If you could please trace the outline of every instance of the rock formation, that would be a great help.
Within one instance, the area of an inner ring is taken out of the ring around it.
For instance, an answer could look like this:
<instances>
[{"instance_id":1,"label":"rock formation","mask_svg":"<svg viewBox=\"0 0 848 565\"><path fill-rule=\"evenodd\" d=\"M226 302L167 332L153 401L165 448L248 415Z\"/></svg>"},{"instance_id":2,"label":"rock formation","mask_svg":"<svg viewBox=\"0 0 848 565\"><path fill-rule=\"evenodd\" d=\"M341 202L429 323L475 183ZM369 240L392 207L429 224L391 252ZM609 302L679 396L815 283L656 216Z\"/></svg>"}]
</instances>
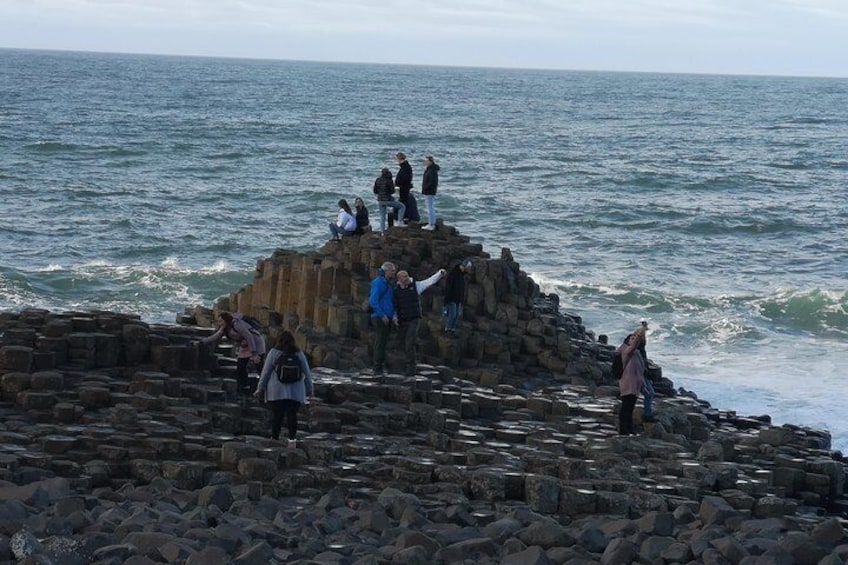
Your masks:
<instances>
[{"instance_id":1,"label":"rock formation","mask_svg":"<svg viewBox=\"0 0 848 565\"><path fill-rule=\"evenodd\" d=\"M280 252L260 263L255 283L216 305L263 318L271 329L290 327L315 361L316 400L304 408L298 449L267 439L267 409L255 400L237 395L232 352L224 345L211 352L196 343L212 329L188 325L149 325L131 316L106 312L60 313L32 310L0 315L0 559L32 563L507 563L843 563L848 556L846 466L840 454L831 452L829 434L719 411L689 393L661 397L658 422L640 424L640 436L621 437L615 433L617 390L608 377L610 348L596 342L577 317L560 314L556 298L542 295L506 252L495 260L442 224L435 233L403 232L346 241L311 255ZM465 256L474 258L476 268L470 287L468 317L458 340L441 336L438 291L427 297L422 360L415 377L360 371L368 362L369 330L361 309L371 269L392 259L418 277ZM211 324L210 311L195 308L180 321Z\"/></svg>"}]
</instances>

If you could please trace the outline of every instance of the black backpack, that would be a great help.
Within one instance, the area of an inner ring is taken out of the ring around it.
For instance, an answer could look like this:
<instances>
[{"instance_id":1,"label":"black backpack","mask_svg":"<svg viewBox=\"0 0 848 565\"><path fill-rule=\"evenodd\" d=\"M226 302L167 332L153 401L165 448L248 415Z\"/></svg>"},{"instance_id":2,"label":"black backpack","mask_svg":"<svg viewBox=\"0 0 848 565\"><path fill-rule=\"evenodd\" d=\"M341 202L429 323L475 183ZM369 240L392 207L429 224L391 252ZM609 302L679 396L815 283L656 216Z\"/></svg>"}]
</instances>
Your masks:
<instances>
[{"instance_id":1,"label":"black backpack","mask_svg":"<svg viewBox=\"0 0 848 565\"><path fill-rule=\"evenodd\" d=\"M622 356L620 351L616 350L613 354L612 361L612 373L613 377L617 379L621 379L624 370Z\"/></svg>"},{"instance_id":2,"label":"black backpack","mask_svg":"<svg viewBox=\"0 0 848 565\"><path fill-rule=\"evenodd\" d=\"M287 354L282 352L277 358L275 364L275 371L278 381L285 384L289 384L297 382L303 379L303 372L301 362L296 353Z\"/></svg>"}]
</instances>

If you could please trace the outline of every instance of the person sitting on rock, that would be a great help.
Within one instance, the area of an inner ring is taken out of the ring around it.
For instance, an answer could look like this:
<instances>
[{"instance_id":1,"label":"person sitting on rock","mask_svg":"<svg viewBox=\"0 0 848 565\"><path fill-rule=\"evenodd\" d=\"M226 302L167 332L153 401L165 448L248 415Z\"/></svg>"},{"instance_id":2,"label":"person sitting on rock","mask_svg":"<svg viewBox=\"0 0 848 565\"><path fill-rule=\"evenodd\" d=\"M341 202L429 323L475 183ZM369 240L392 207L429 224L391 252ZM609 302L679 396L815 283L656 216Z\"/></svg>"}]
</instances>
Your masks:
<instances>
[{"instance_id":1,"label":"person sitting on rock","mask_svg":"<svg viewBox=\"0 0 848 565\"><path fill-rule=\"evenodd\" d=\"M374 183L373 192L377 196L380 214L380 224L381 234L385 232L387 217L387 207L397 211L397 218L403 218L405 211L405 204L394 200L393 196L394 190L394 183L391 172L388 168L383 168L381 172L381 176L376 179ZM399 221L397 227L406 227L403 223Z\"/></svg>"},{"instance_id":2,"label":"person sitting on rock","mask_svg":"<svg viewBox=\"0 0 848 565\"><path fill-rule=\"evenodd\" d=\"M458 321L462 314L462 309L465 298L466 290L466 275L472 272L473 268L473 263L470 259L466 259L455 265L447 275L444 296L444 311L446 318L446 322L445 333L449 336L455 336Z\"/></svg>"},{"instance_id":3,"label":"person sitting on rock","mask_svg":"<svg viewBox=\"0 0 848 565\"><path fill-rule=\"evenodd\" d=\"M237 358L236 373L239 392L244 393L249 393L250 389L248 373L248 362L253 362L257 370L261 370L263 360L266 350L264 338L259 332L253 329L250 324L241 319L241 315L224 311L219 314L219 326L217 331L202 341L205 345L216 343L225 336L237 346Z\"/></svg>"},{"instance_id":4,"label":"person sitting on rock","mask_svg":"<svg viewBox=\"0 0 848 565\"><path fill-rule=\"evenodd\" d=\"M633 413L638 393L644 389L644 379L645 364L639 349L645 343L645 327L640 325L629 337L626 343L622 344L618 349L621 354L623 371L619 384L621 400L621 405L619 415L619 435L630 435L634 433L633 422Z\"/></svg>"},{"instance_id":5,"label":"person sitting on rock","mask_svg":"<svg viewBox=\"0 0 848 565\"><path fill-rule=\"evenodd\" d=\"M395 264L386 261L381 267L377 277L372 280L369 295L369 305L372 311L371 316L375 332L374 355L374 374L380 374L384 372L386 356L386 347L392 323L397 324L398 320L394 305L392 283L395 271Z\"/></svg>"},{"instance_id":6,"label":"person sitting on rock","mask_svg":"<svg viewBox=\"0 0 848 565\"><path fill-rule=\"evenodd\" d=\"M349 205L345 199L341 199L338 203L339 209L338 218L335 223L330 223L329 227L334 241L340 241L340 238L346 236L352 236L355 232L357 228L357 221L353 214Z\"/></svg>"},{"instance_id":7,"label":"person sitting on rock","mask_svg":"<svg viewBox=\"0 0 848 565\"><path fill-rule=\"evenodd\" d=\"M446 273L445 269L442 269L423 281L414 281L404 269L397 273L397 284L394 290L394 300L398 322L398 338L404 352L406 363L405 373L408 377L414 375L416 367L416 349L417 335L421 314L420 295L426 290L441 279Z\"/></svg>"},{"instance_id":8,"label":"person sitting on rock","mask_svg":"<svg viewBox=\"0 0 848 565\"><path fill-rule=\"evenodd\" d=\"M281 332L275 345L270 351L254 396L258 398L264 395L272 410L271 435L274 440L279 440L283 422L285 421L288 434L288 448L296 448L297 443L298 413L301 405L307 403L307 396L314 396L314 386L308 361L305 355L297 346L293 334L286 330ZM292 363L299 373L295 379L283 377L284 363Z\"/></svg>"},{"instance_id":9,"label":"person sitting on rock","mask_svg":"<svg viewBox=\"0 0 848 565\"><path fill-rule=\"evenodd\" d=\"M355 209L356 211L355 218L357 226L354 233L357 235L362 235L368 228L370 231L370 223L368 210L362 198L358 197L355 200Z\"/></svg>"}]
</instances>

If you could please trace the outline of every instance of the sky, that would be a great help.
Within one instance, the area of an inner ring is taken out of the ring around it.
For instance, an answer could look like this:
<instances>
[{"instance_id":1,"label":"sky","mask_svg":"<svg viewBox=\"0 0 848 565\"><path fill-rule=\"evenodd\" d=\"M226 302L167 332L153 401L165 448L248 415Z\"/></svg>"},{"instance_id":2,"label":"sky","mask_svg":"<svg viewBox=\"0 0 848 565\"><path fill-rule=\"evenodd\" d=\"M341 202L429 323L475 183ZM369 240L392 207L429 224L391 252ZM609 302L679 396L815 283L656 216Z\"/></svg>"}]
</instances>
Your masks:
<instances>
[{"instance_id":1,"label":"sky","mask_svg":"<svg viewBox=\"0 0 848 565\"><path fill-rule=\"evenodd\" d=\"M430 0L426 2L383 0L0 0L0 47L325 61L587 70L848 77L848 0Z\"/></svg>"}]
</instances>

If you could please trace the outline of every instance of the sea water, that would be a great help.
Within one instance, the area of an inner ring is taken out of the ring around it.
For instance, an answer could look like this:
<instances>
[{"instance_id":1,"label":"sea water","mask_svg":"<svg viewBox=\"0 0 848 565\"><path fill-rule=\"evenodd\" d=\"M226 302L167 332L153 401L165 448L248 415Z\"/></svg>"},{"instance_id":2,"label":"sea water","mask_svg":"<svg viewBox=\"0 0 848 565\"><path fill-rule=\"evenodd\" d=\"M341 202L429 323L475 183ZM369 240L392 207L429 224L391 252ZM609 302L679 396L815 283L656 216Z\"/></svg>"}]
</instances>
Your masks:
<instances>
[{"instance_id":1,"label":"sea water","mask_svg":"<svg viewBox=\"0 0 848 565\"><path fill-rule=\"evenodd\" d=\"M207 304L251 281L256 261L279 247L310 251L326 242L339 198L373 200L370 187L384 165L394 169L397 150L409 155L418 189L425 155L432 154L441 166L437 212L497 258L506 246L546 292L558 293L564 310L582 315L587 327L617 343L644 317L649 321L648 353L674 382L720 408L831 430L835 448L848 449L848 420L844 416L848 326L846 288L848 203L848 79L605 73L371 65L0 50L0 309L47 308L52 310L105 309L134 313L151 322L170 321L186 306Z\"/></svg>"}]
</instances>

